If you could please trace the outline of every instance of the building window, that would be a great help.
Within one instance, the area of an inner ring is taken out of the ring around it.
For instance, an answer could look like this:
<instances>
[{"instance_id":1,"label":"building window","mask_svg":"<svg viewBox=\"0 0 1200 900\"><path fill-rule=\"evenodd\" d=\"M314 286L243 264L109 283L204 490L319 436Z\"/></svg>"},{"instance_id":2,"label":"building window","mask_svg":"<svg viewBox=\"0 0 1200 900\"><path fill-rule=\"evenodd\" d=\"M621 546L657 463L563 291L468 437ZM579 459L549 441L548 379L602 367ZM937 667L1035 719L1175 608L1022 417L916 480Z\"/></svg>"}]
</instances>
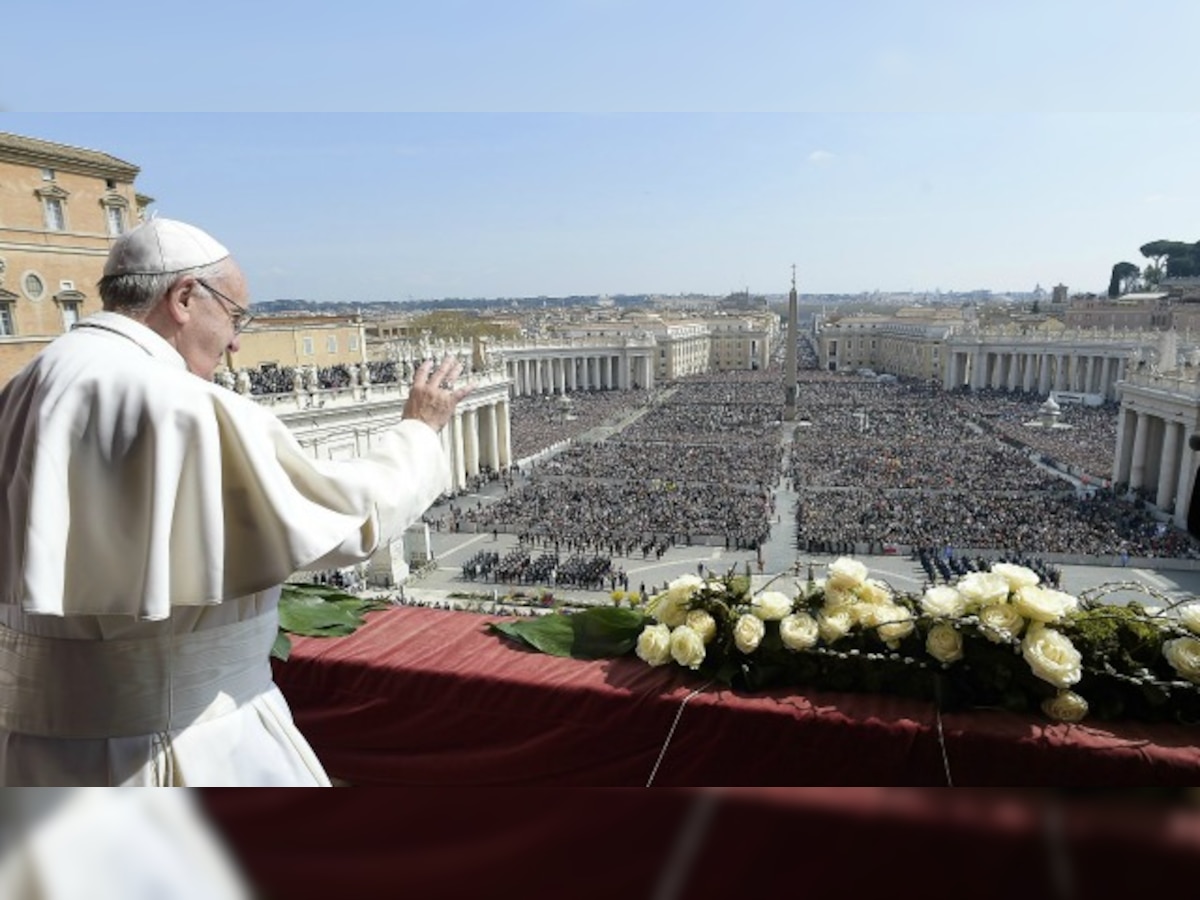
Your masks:
<instances>
[{"instance_id":1,"label":"building window","mask_svg":"<svg viewBox=\"0 0 1200 900\"><path fill-rule=\"evenodd\" d=\"M108 228L108 232L110 236L118 236L124 233L126 229L125 222L125 212L123 208L111 205L106 207L106 216Z\"/></svg>"},{"instance_id":2,"label":"building window","mask_svg":"<svg viewBox=\"0 0 1200 900\"><path fill-rule=\"evenodd\" d=\"M312 356L314 352L313 338L309 337L304 337L302 340L302 354L308 356Z\"/></svg>"},{"instance_id":3,"label":"building window","mask_svg":"<svg viewBox=\"0 0 1200 900\"><path fill-rule=\"evenodd\" d=\"M7 301L0 301L0 336L11 336L15 335L15 331L12 310L12 303Z\"/></svg>"},{"instance_id":4,"label":"building window","mask_svg":"<svg viewBox=\"0 0 1200 900\"><path fill-rule=\"evenodd\" d=\"M45 289L45 285L40 276L32 272L28 272L25 276L22 281L23 290L27 297L33 300L40 299L44 293Z\"/></svg>"},{"instance_id":5,"label":"building window","mask_svg":"<svg viewBox=\"0 0 1200 900\"><path fill-rule=\"evenodd\" d=\"M55 169L46 167L42 169L42 180L45 181L51 182L55 181Z\"/></svg>"},{"instance_id":6,"label":"building window","mask_svg":"<svg viewBox=\"0 0 1200 900\"><path fill-rule=\"evenodd\" d=\"M359 350L359 340L357 336L351 336L349 340L349 350L353 352Z\"/></svg>"},{"instance_id":7,"label":"building window","mask_svg":"<svg viewBox=\"0 0 1200 900\"><path fill-rule=\"evenodd\" d=\"M80 318L80 304L75 301L66 301L61 303L61 309L63 328L64 331L69 331Z\"/></svg>"},{"instance_id":8,"label":"building window","mask_svg":"<svg viewBox=\"0 0 1200 900\"><path fill-rule=\"evenodd\" d=\"M56 197L44 197L43 202L45 226L48 231L65 231L65 213L63 204L61 199Z\"/></svg>"},{"instance_id":9,"label":"building window","mask_svg":"<svg viewBox=\"0 0 1200 900\"><path fill-rule=\"evenodd\" d=\"M337 337L332 335L327 337L327 353L337 353L338 349L338 344Z\"/></svg>"}]
</instances>

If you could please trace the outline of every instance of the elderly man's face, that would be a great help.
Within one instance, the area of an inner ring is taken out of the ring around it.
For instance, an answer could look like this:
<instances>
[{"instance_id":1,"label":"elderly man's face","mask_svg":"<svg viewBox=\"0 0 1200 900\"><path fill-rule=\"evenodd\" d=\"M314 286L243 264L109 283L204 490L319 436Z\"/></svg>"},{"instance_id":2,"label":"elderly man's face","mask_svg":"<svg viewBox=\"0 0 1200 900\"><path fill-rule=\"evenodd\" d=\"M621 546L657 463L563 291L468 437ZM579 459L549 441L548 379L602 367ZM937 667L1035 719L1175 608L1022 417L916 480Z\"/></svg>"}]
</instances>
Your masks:
<instances>
[{"instance_id":1,"label":"elderly man's face","mask_svg":"<svg viewBox=\"0 0 1200 900\"><path fill-rule=\"evenodd\" d=\"M189 319L180 332L178 349L191 372L209 381L222 361L226 351L236 352L241 346L235 325L240 311L230 303L244 307L249 307L248 290L244 276L239 267L231 260L226 262L216 276L205 276L203 284L193 279L190 285Z\"/></svg>"}]
</instances>

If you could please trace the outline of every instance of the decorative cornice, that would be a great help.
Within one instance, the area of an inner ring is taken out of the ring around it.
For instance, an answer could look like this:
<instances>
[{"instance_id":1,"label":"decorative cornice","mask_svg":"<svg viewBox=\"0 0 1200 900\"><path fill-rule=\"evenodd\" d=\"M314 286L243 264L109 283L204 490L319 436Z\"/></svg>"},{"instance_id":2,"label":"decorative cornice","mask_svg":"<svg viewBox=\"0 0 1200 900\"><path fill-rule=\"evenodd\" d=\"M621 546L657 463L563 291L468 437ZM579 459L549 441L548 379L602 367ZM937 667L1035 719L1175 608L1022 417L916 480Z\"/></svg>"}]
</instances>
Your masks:
<instances>
[{"instance_id":1,"label":"decorative cornice","mask_svg":"<svg viewBox=\"0 0 1200 900\"><path fill-rule=\"evenodd\" d=\"M9 133L0 132L0 160L38 167L45 167L87 175L114 179L131 184L140 171L138 167L105 153L93 150L65 145Z\"/></svg>"}]
</instances>

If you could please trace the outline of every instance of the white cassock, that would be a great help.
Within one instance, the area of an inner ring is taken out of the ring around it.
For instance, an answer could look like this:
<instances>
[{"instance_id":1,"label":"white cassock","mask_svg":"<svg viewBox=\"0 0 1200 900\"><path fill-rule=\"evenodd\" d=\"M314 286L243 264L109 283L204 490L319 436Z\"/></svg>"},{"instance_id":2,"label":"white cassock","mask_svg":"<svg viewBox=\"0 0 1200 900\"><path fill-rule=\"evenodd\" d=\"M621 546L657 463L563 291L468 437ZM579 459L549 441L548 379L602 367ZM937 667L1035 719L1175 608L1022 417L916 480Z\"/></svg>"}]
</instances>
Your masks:
<instances>
[{"instance_id":1,"label":"white cassock","mask_svg":"<svg viewBox=\"0 0 1200 900\"><path fill-rule=\"evenodd\" d=\"M182 357L155 332L120 314L105 312L89 317L51 344L0 392L0 715L0 783L7 785L273 785L328 784L328 779L271 679L268 653L276 634L280 583L299 569L349 566L402 534L450 485L449 467L436 432L420 421L404 421L359 460L312 460L276 416L248 399L188 373Z\"/></svg>"}]
</instances>

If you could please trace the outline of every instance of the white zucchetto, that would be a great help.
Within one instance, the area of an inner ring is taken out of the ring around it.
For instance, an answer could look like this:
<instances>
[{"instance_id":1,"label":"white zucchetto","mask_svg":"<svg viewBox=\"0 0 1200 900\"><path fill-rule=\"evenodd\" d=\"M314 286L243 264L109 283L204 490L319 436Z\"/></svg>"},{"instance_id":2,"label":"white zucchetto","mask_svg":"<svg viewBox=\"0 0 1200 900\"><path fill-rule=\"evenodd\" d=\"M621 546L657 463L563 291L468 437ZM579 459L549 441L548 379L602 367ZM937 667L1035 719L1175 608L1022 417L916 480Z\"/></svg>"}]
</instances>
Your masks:
<instances>
[{"instance_id":1,"label":"white zucchetto","mask_svg":"<svg viewBox=\"0 0 1200 900\"><path fill-rule=\"evenodd\" d=\"M125 233L112 245L103 273L105 277L138 274L158 275L184 271L213 264L228 257L230 253L224 246L200 229L178 221L161 218L154 218Z\"/></svg>"}]
</instances>

